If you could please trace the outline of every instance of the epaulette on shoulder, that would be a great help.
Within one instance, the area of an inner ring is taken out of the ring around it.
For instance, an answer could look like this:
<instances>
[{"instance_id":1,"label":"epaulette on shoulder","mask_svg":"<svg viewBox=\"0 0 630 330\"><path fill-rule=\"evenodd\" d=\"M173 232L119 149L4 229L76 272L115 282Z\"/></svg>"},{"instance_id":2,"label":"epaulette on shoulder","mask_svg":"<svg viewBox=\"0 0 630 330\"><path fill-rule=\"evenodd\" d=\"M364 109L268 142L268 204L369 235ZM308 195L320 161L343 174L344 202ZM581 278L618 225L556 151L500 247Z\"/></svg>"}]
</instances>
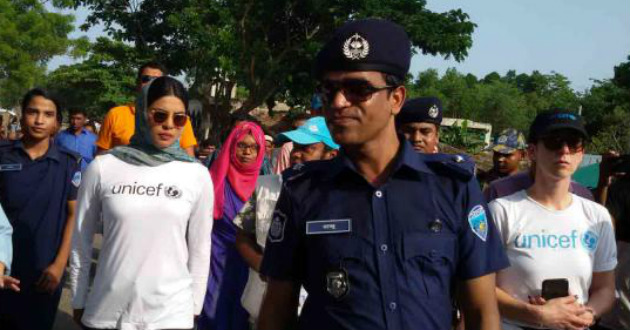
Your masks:
<instances>
[{"instance_id":1,"label":"epaulette on shoulder","mask_svg":"<svg viewBox=\"0 0 630 330\"><path fill-rule=\"evenodd\" d=\"M427 160L427 165L439 175L450 176L462 181L469 181L474 177L475 169L475 164L471 157L465 155L435 154Z\"/></svg>"},{"instance_id":2,"label":"epaulette on shoulder","mask_svg":"<svg viewBox=\"0 0 630 330\"><path fill-rule=\"evenodd\" d=\"M4 151L9 150L14 146L15 141L5 140L1 140L0 143L0 152Z\"/></svg>"},{"instance_id":3,"label":"epaulette on shoulder","mask_svg":"<svg viewBox=\"0 0 630 330\"><path fill-rule=\"evenodd\" d=\"M325 171L327 165L331 161L312 161L310 162L296 164L286 170L282 173L283 181L287 183L299 181L304 178L311 177L322 171Z\"/></svg>"},{"instance_id":4,"label":"epaulette on shoulder","mask_svg":"<svg viewBox=\"0 0 630 330\"><path fill-rule=\"evenodd\" d=\"M78 153L74 151L67 149L63 147L59 147L59 151L64 154L66 155L74 161L78 163L80 163L82 156Z\"/></svg>"}]
</instances>

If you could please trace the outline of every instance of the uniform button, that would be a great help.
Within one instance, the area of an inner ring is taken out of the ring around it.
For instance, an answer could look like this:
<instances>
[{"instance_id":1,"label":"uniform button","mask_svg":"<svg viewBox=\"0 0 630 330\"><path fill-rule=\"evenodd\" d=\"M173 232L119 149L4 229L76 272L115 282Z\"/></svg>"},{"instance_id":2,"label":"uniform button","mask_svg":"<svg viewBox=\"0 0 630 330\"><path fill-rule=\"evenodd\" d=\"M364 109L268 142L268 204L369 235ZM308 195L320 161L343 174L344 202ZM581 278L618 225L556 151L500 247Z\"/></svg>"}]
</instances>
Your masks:
<instances>
[{"instance_id":1,"label":"uniform button","mask_svg":"<svg viewBox=\"0 0 630 330\"><path fill-rule=\"evenodd\" d=\"M397 308L397 304L394 302L390 302L389 304L389 308L392 312L393 311Z\"/></svg>"},{"instance_id":2,"label":"uniform button","mask_svg":"<svg viewBox=\"0 0 630 330\"><path fill-rule=\"evenodd\" d=\"M433 257L433 258L438 256L438 251L436 250L431 250L430 252L430 256Z\"/></svg>"},{"instance_id":3,"label":"uniform button","mask_svg":"<svg viewBox=\"0 0 630 330\"><path fill-rule=\"evenodd\" d=\"M386 244L382 244L380 247L380 249L382 252L386 252L388 250L388 246Z\"/></svg>"},{"instance_id":4,"label":"uniform button","mask_svg":"<svg viewBox=\"0 0 630 330\"><path fill-rule=\"evenodd\" d=\"M382 192L379 190L378 189L375 193L376 197L381 198L382 196Z\"/></svg>"}]
</instances>

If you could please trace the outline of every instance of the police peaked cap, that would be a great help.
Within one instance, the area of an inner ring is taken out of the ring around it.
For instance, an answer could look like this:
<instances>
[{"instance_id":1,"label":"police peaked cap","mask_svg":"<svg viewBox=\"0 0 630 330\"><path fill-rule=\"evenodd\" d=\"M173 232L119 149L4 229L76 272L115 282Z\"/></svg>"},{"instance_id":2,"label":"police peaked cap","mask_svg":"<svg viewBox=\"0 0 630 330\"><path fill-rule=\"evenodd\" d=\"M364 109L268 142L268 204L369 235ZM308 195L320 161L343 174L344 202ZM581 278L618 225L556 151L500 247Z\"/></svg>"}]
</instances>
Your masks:
<instances>
[{"instance_id":1,"label":"police peaked cap","mask_svg":"<svg viewBox=\"0 0 630 330\"><path fill-rule=\"evenodd\" d=\"M410 99L405 102L400 112L396 117L396 121L397 125L415 122L428 122L440 126L442 121L442 104L439 98L435 97L422 97L418 98Z\"/></svg>"},{"instance_id":2,"label":"police peaked cap","mask_svg":"<svg viewBox=\"0 0 630 330\"><path fill-rule=\"evenodd\" d=\"M411 57L411 44L407 34L402 27L390 21L378 19L363 19L349 22L336 30L331 38L317 55L314 71L316 78L320 79L324 73L332 71L376 71L396 76L400 79L404 79L409 70Z\"/></svg>"}]
</instances>

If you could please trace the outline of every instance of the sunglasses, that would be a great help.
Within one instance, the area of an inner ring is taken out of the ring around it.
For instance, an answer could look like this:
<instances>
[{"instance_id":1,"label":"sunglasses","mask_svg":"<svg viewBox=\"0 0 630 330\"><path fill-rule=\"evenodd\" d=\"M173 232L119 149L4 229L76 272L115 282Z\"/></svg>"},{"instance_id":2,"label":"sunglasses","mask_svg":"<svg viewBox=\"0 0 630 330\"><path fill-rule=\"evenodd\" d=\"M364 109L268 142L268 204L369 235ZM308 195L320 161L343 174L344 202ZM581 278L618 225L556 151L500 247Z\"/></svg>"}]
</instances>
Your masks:
<instances>
[{"instance_id":1,"label":"sunglasses","mask_svg":"<svg viewBox=\"0 0 630 330\"><path fill-rule=\"evenodd\" d=\"M162 124L167 121L170 116L171 115L167 112L158 110L153 110L152 109L151 114L153 121L157 124ZM178 114L173 114L173 122L176 127L180 128L182 127L186 124L188 117L186 114L180 113L176 113Z\"/></svg>"},{"instance_id":2,"label":"sunglasses","mask_svg":"<svg viewBox=\"0 0 630 330\"><path fill-rule=\"evenodd\" d=\"M344 95L345 99L352 103L357 103L364 102L370 99L373 94L380 91L396 88L398 86L386 86L378 87L371 85L371 83L365 80L359 79L346 79L348 80L336 81L325 81L317 87L317 93L324 105L325 104L330 104L338 92L340 92Z\"/></svg>"},{"instance_id":3,"label":"sunglasses","mask_svg":"<svg viewBox=\"0 0 630 330\"><path fill-rule=\"evenodd\" d=\"M561 149L566 145L569 149L571 153L579 152L584 150L584 140L581 136L573 135L557 135L553 136L549 136L540 138L545 148L551 151L557 151Z\"/></svg>"},{"instance_id":4,"label":"sunglasses","mask_svg":"<svg viewBox=\"0 0 630 330\"><path fill-rule=\"evenodd\" d=\"M140 81L143 83L148 83L155 79L159 78L159 76L143 75L140 77Z\"/></svg>"}]
</instances>

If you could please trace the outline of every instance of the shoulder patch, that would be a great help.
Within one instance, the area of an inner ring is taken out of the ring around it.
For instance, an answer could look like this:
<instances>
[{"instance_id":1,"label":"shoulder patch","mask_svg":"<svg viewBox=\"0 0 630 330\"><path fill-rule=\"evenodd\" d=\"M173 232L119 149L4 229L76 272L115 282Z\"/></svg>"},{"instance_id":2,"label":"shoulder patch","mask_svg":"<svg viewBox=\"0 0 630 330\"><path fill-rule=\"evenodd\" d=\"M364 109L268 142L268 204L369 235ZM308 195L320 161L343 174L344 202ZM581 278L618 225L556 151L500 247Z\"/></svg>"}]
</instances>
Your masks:
<instances>
[{"instance_id":1,"label":"shoulder patch","mask_svg":"<svg viewBox=\"0 0 630 330\"><path fill-rule=\"evenodd\" d=\"M73 176L72 181L71 181L73 185L77 188L80 186L82 178L82 175L80 171L76 171Z\"/></svg>"},{"instance_id":2,"label":"shoulder patch","mask_svg":"<svg viewBox=\"0 0 630 330\"><path fill-rule=\"evenodd\" d=\"M284 238L284 232L287 218L285 214L278 210L277 209L274 213L272 221L270 225L268 236L270 242L282 242Z\"/></svg>"},{"instance_id":3,"label":"shoulder patch","mask_svg":"<svg viewBox=\"0 0 630 330\"><path fill-rule=\"evenodd\" d=\"M468 221L471 229L475 235L485 242L487 238L488 230L488 222L485 210L482 205L475 205L470 211L468 215Z\"/></svg>"}]
</instances>

